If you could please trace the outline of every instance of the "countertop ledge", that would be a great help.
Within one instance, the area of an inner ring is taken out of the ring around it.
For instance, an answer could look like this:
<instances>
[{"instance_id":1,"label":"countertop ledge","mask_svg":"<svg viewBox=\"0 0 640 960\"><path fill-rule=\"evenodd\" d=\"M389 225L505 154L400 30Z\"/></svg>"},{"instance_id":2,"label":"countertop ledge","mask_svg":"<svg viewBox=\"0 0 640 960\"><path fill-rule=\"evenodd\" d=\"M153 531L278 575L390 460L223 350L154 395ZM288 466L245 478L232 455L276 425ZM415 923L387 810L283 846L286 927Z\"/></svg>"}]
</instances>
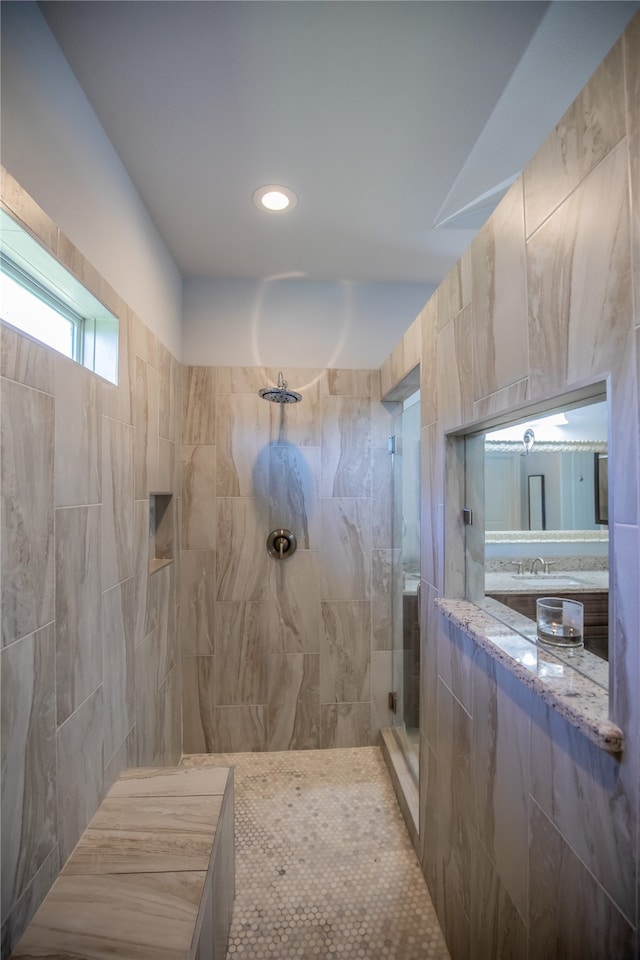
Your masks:
<instances>
[{"instance_id":1,"label":"countertop ledge","mask_svg":"<svg viewBox=\"0 0 640 960\"><path fill-rule=\"evenodd\" d=\"M610 753L620 753L624 745L624 732L608 718L609 700L607 690L593 680L567 665L550 651L535 644L471 601L458 599L436 598L435 603L443 616L464 632L494 659L498 660L507 670L519 679L599 747Z\"/></svg>"}]
</instances>

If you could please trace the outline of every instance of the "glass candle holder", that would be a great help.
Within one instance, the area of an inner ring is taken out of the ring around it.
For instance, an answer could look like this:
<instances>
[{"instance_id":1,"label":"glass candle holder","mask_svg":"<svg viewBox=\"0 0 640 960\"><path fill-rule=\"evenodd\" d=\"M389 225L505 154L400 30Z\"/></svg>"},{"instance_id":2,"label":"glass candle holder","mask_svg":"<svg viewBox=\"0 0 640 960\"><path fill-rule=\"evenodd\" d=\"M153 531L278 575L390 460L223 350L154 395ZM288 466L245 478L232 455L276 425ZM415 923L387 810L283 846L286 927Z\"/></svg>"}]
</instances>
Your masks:
<instances>
[{"instance_id":1,"label":"glass candle holder","mask_svg":"<svg viewBox=\"0 0 640 960\"><path fill-rule=\"evenodd\" d=\"M583 636L584 608L581 602L558 597L543 597L536 600L537 639L544 644L565 647L578 647L583 646Z\"/></svg>"}]
</instances>

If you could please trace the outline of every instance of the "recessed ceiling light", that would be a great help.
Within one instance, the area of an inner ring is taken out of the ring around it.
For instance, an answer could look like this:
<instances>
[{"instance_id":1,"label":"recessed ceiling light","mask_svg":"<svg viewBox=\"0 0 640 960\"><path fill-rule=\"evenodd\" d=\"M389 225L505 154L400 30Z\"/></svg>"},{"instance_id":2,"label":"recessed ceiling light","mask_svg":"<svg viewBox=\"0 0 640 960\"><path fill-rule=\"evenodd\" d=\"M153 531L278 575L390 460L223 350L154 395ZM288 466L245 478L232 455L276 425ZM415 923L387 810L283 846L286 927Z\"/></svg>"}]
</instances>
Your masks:
<instances>
[{"instance_id":1,"label":"recessed ceiling light","mask_svg":"<svg viewBox=\"0 0 640 960\"><path fill-rule=\"evenodd\" d=\"M273 212L281 212L288 209L293 209L297 202L297 198L294 192L283 186L271 184L260 187L253 193L253 201L258 209Z\"/></svg>"}]
</instances>

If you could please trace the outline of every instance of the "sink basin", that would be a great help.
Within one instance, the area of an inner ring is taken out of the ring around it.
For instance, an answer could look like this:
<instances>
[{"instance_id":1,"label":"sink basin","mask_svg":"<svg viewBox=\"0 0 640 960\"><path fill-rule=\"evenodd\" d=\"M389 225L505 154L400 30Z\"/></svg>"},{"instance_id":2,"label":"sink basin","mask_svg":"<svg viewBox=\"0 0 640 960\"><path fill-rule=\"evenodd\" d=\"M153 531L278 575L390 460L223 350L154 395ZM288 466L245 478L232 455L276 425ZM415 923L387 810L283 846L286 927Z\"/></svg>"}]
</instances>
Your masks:
<instances>
[{"instance_id":1,"label":"sink basin","mask_svg":"<svg viewBox=\"0 0 640 960\"><path fill-rule=\"evenodd\" d=\"M581 582L570 577L564 577L552 574L546 574L542 573L537 575L513 574L513 578L524 584L541 586L542 588L553 587L559 587L582 586Z\"/></svg>"}]
</instances>

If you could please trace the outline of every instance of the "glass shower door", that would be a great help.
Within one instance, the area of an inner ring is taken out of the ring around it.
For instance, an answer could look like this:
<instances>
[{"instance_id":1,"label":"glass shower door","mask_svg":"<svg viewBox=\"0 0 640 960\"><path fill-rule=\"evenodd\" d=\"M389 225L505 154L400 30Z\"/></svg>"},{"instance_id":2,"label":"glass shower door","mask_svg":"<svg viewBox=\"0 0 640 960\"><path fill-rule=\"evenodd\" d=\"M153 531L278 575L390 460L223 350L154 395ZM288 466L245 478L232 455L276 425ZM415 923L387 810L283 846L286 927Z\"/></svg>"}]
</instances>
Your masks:
<instances>
[{"instance_id":1,"label":"glass shower door","mask_svg":"<svg viewBox=\"0 0 640 960\"><path fill-rule=\"evenodd\" d=\"M392 472L393 560L393 692L395 696L395 708L394 723L396 735L410 767L417 777L419 749L420 638L418 617L420 573L420 405L418 392L403 402L403 410L394 419L394 447Z\"/></svg>"}]
</instances>

